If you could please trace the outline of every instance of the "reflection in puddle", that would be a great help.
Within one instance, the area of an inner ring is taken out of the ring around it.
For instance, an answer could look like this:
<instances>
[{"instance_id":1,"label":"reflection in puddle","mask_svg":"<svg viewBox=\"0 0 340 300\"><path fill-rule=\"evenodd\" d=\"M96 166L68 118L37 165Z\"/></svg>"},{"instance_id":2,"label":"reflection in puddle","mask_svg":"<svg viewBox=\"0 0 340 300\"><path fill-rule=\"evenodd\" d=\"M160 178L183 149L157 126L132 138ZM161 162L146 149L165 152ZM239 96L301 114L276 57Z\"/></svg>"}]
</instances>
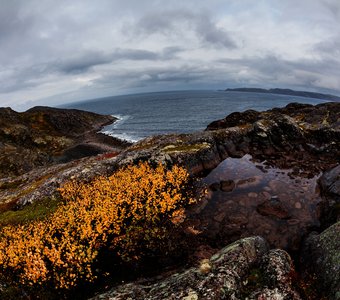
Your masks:
<instances>
[{"instance_id":1,"label":"reflection in puddle","mask_svg":"<svg viewBox=\"0 0 340 300\"><path fill-rule=\"evenodd\" d=\"M207 198L197 217L201 221L196 226L206 238L218 240L222 243L230 242L239 238L254 235L262 235L273 246L291 250L297 250L302 236L311 228L319 225L317 205L321 200L317 186L317 176L311 179L288 176L290 170L283 170L267 167L261 163L253 163L249 154L240 159L227 158L203 180L209 187Z\"/></svg>"}]
</instances>

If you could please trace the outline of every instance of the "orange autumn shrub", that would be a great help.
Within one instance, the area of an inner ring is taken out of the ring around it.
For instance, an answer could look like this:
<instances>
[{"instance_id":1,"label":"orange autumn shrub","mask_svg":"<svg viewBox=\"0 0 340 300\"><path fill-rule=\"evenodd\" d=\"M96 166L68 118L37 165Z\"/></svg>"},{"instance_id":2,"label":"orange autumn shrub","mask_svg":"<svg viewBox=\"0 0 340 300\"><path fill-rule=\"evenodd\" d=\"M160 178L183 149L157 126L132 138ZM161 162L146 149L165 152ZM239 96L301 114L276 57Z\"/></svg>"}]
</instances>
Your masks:
<instances>
[{"instance_id":1,"label":"orange autumn shrub","mask_svg":"<svg viewBox=\"0 0 340 300\"><path fill-rule=\"evenodd\" d=\"M118 171L110 177L100 177L87 184L71 181L67 183L59 190L64 201L55 212L45 219L18 226L5 226L0 233L0 273L23 284L33 285L38 284L52 283L58 288L69 288L82 281L92 281L96 278L94 268L99 252L104 249L108 249L125 260L136 259L140 254L137 250L141 244L145 248L152 248L158 240L166 237L167 224L184 214L184 207L194 201L188 192L189 175L185 169L175 166L168 170L161 163L154 169L147 163L141 163L136 166L129 166Z\"/></svg>"}]
</instances>

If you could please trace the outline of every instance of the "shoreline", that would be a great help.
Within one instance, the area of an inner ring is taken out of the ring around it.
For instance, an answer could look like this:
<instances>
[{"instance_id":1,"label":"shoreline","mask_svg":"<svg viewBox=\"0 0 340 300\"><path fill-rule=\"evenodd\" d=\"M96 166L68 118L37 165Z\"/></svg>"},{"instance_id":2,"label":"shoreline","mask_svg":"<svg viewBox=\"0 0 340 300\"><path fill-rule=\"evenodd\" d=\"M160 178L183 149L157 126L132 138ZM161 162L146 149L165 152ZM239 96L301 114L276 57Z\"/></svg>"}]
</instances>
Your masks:
<instances>
[{"instance_id":1,"label":"shoreline","mask_svg":"<svg viewBox=\"0 0 340 300\"><path fill-rule=\"evenodd\" d=\"M115 119L110 122L104 124L99 127L87 132L79 138L77 143L68 149L65 150L62 156L56 159L56 163L62 163L69 162L75 159L79 159L85 157L93 156L106 153L114 152L118 153L125 149L133 144L127 141L119 139L115 137L109 135L102 132L101 131L105 126L113 124L117 122L117 117L111 116Z\"/></svg>"}]
</instances>

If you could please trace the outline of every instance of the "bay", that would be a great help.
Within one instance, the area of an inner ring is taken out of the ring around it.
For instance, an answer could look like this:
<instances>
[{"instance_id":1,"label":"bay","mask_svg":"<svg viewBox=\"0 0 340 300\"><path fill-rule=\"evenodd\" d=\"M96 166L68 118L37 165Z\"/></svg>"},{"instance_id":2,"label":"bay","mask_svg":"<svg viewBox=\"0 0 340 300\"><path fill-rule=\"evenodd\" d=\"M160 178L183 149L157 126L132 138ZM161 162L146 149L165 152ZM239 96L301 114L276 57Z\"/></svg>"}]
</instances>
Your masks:
<instances>
[{"instance_id":1,"label":"bay","mask_svg":"<svg viewBox=\"0 0 340 300\"><path fill-rule=\"evenodd\" d=\"M207 125L213 121L223 118L229 114L236 111L241 112L250 109L261 111L270 109L274 107L282 107L292 102L315 104L326 102L325 100L293 96L244 92L234 92L197 90L195 91L177 91L148 93L108 97L99 99L94 99L71 104L63 107L74 108L104 114L110 114L120 119L115 123L105 127L102 132L117 138L134 142L149 136L170 133L188 133L205 129Z\"/></svg>"}]
</instances>

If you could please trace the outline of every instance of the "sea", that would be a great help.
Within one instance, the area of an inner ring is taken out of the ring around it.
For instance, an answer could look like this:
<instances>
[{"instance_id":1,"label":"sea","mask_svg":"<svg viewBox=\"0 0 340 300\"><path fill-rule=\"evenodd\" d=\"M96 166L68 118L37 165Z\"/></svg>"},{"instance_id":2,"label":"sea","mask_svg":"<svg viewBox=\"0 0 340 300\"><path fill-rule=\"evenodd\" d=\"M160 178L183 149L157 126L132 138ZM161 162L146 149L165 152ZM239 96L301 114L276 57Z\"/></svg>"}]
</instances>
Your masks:
<instances>
[{"instance_id":1,"label":"sea","mask_svg":"<svg viewBox=\"0 0 340 300\"><path fill-rule=\"evenodd\" d=\"M162 134L173 133L188 133L196 131L204 130L207 126L211 122L225 117L232 112L241 112L250 109L261 111L270 109L274 107L283 107L292 102L315 104L326 102L325 100L293 96L244 92L238 92L195 90L197 91L181 91L159 92L117 96L95 99L74 103L62 107L79 109L93 112L101 114L109 114L118 118L118 121L111 125L104 127L102 132L119 139L135 142L146 137Z\"/></svg>"}]
</instances>

